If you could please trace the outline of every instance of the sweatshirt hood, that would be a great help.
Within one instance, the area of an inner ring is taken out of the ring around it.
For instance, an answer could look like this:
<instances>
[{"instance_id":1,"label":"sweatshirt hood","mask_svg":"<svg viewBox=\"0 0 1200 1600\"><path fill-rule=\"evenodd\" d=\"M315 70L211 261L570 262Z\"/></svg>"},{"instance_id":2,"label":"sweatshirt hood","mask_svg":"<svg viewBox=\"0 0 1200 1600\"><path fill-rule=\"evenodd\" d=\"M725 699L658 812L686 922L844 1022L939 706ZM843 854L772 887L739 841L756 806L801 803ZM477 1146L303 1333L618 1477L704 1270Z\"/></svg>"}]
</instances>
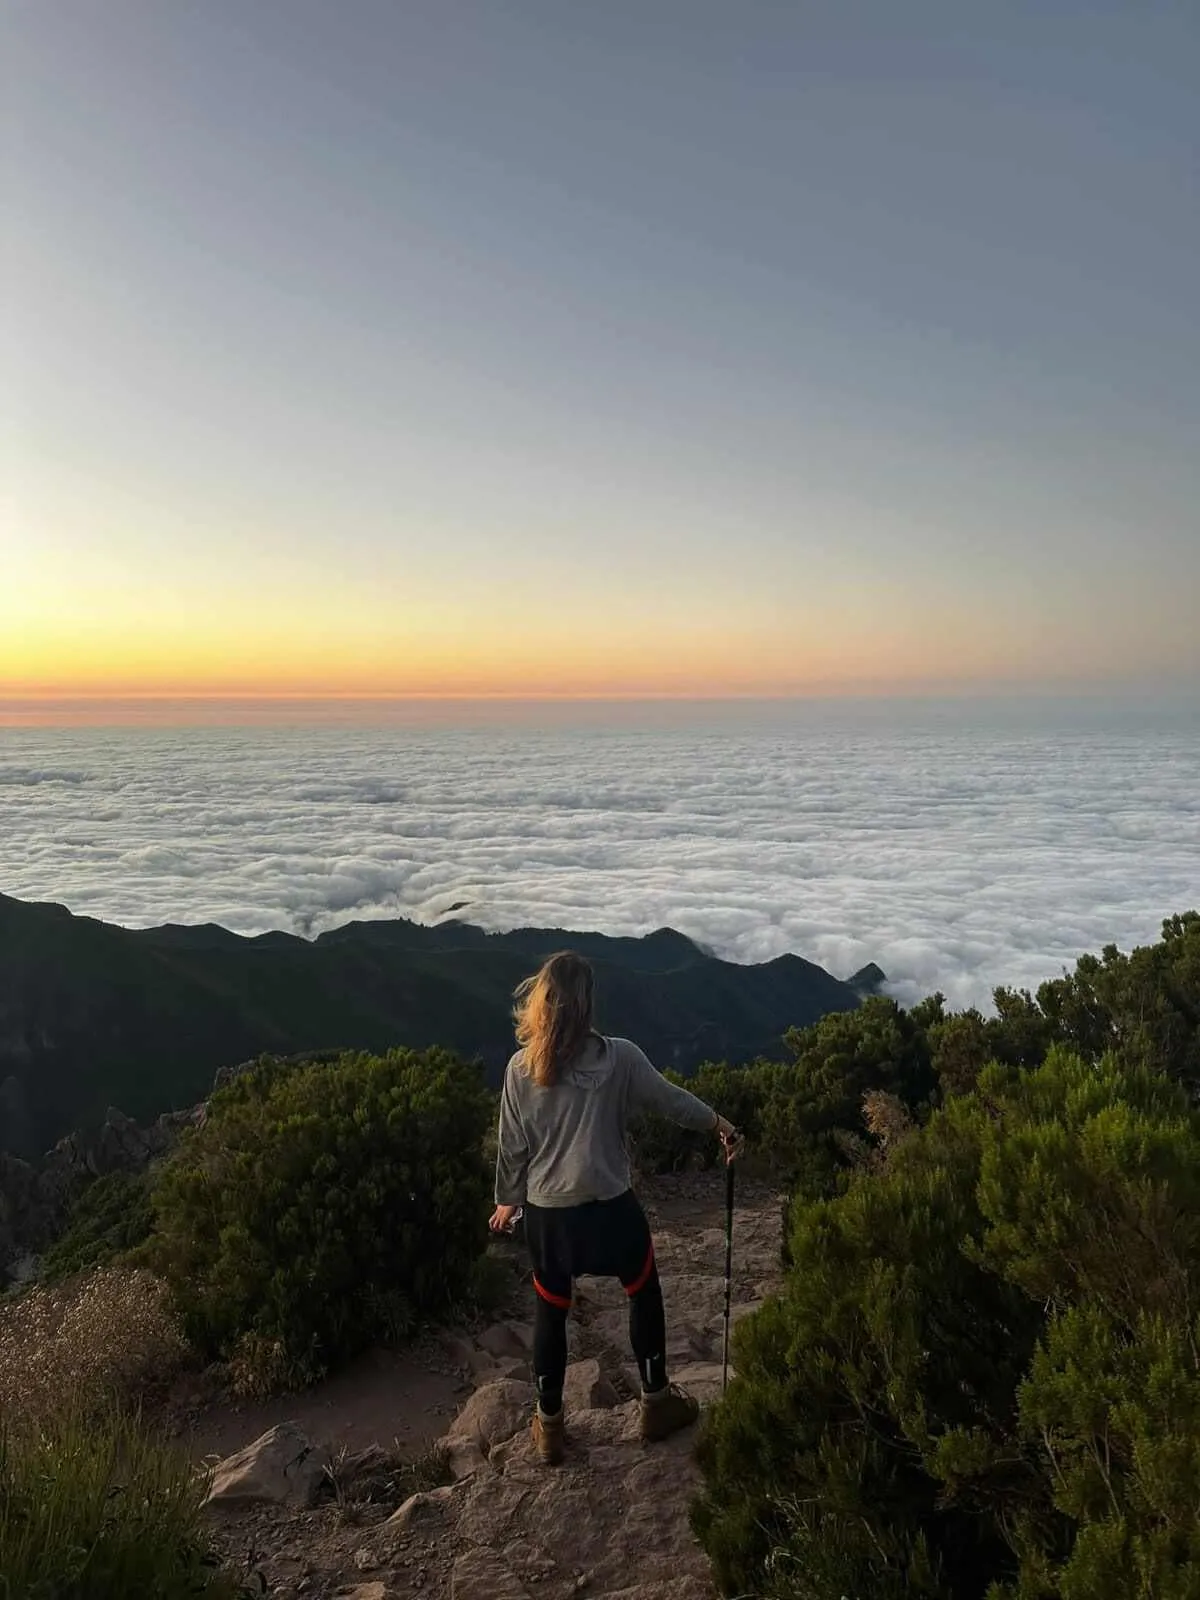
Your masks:
<instances>
[{"instance_id":1,"label":"sweatshirt hood","mask_svg":"<svg viewBox=\"0 0 1200 1600\"><path fill-rule=\"evenodd\" d=\"M583 1089L594 1089L610 1077L614 1066L612 1053L606 1039L592 1038L578 1057L563 1072L562 1081Z\"/></svg>"}]
</instances>

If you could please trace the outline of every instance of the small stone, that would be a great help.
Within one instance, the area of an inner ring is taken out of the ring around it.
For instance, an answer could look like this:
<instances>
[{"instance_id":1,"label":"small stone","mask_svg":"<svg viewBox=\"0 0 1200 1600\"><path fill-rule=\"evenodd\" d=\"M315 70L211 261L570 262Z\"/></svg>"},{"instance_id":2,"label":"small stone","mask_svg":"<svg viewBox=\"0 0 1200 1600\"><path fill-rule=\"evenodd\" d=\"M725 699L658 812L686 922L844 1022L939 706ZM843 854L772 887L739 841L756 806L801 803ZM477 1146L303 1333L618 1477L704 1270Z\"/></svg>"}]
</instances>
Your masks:
<instances>
[{"instance_id":1,"label":"small stone","mask_svg":"<svg viewBox=\"0 0 1200 1600\"><path fill-rule=\"evenodd\" d=\"M353 1560L356 1569L362 1572L368 1572L374 1570L379 1564L374 1552L366 1547L360 1547L354 1554Z\"/></svg>"},{"instance_id":2,"label":"small stone","mask_svg":"<svg viewBox=\"0 0 1200 1600\"><path fill-rule=\"evenodd\" d=\"M397 1529L407 1529L424 1525L432 1521L445 1510L454 1493L454 1486L444 1485L429 1491L418 1492L409 1497L387 1520L386 1527ZM407 1537L401 1542L407 1547L410 1541Z\"/></svg>"}]
</instances>

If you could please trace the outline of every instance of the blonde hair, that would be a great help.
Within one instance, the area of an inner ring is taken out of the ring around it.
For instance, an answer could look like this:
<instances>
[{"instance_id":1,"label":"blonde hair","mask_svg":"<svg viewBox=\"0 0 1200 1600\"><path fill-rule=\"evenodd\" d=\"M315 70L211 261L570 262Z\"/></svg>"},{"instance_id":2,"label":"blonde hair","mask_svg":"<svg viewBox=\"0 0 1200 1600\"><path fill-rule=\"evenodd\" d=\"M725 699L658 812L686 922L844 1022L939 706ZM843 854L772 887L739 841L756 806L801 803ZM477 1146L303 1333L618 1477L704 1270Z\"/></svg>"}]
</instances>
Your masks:
<instances>
[{"instance_id":1,"label":"blonde hair","mask_svg":"<svg viewBox=\"0 0 1200 1600\"><path fill-rule=\"evenodd\" d=\"M557 1082L560 1070L578 1055L592 1030L594 977L590 964L574 951L551 954L536 974L520 983L515 992L514 1021L517 1041L524 1049L526 1070L537 1085L548 1086Z\"/></svg>"}]
</instances>

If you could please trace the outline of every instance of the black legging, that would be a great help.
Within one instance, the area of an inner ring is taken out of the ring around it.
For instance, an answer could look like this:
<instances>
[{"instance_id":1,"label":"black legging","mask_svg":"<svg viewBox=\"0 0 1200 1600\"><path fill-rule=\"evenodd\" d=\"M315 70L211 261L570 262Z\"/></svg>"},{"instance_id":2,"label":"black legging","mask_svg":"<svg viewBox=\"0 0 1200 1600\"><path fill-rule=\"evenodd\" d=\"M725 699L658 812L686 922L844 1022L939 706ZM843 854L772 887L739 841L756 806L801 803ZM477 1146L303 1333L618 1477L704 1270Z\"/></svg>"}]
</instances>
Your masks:
<instances>
[{"instance_id":1,"label":"black legging","mask_svg":"<svg viewBox=\"0 0 1200 1600\"><path fill-rule=\"evenodd\" d=\"M567 1359L567 1323L573 1278L583 1275L618 1277L630 1300L629 1335L644 1390L653 1392L667 1385L665 1312L649 1224L631 1189L613 1200L566 1208L526 1207L526 1237L533 1262L537 1302L534 1333L534 1368L540 1407L548 1416L560 1412Z\"/></svg>"}]
</instances>

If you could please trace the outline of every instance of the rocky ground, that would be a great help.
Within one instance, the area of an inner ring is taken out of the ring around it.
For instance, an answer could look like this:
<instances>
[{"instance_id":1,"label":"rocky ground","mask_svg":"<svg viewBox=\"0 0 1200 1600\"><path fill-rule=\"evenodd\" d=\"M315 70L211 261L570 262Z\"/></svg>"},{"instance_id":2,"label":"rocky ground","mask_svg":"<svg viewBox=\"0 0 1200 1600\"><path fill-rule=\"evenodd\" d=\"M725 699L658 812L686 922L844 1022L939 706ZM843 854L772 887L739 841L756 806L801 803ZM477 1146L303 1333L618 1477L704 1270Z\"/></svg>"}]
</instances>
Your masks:
<instances>
[{"instance_id":1,"label":"rocky ground","mask_svg":"<svg viewBox=\"0 0 1200 1600\"><path fill-rule=\"evenodd\" d=\"M534 1457L527 1429L534 1399L529 1370L529 1305L474 1334L448 1333L413 1361L440 1383L455 1382L464 1401L442 1433L434 1461L416 1461L425 1442L414 1427L400 1452L385 1424L377 1440L348 1453L289 1419L217 1469L209 1514L219 1549L265 1593L308 1600L355 1596L355 1600L564 1600L582 1594L597 1600L714 1600L706 1562L688 1527L688 1505L698 1481L692 1458L694 1429L661 1445L645 1446L638 1435L637 1381L627 1343L625 1297L617 1283L582 1279L571 1320L566 1463L547 1469ZM659 1180L641 1190L653 1223L666 1302L672 1375L707 1403L720 1394L724 1252L722 1177L714 1174ZM740 1192L735 1216L734 1317L745 1315L773 1287L779 1270L780 1198L767 1190ZM440 1410L433 1409L421 1424L431 1435Z\"/></svg>"}]
</instances>

